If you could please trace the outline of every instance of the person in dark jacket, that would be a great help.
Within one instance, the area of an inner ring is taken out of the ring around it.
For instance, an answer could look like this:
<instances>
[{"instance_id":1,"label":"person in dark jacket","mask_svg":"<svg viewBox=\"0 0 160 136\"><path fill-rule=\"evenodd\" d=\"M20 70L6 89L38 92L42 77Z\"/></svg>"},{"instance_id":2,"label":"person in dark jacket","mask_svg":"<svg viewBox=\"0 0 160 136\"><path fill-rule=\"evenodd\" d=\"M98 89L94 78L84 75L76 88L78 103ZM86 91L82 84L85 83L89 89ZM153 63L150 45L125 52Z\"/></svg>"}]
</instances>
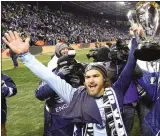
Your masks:
<instances>
[{"instance_id":1,"label":"person in dark jacket","mask_svg":"<svg viewBox=\"0 0 160 136\"><path fill-rule=\"evenodd\" d=\"M147 71L143 71L143 78L138 79L138 83L144 88L146 92L149 97L148 98L153 102L153 106L152 108L146 116L144 121L145 121L146 124L151 131L153 136L159 136L160 134L160 105L159 107L160 103L160 72L153 72L151 73ZM155 80L152 80L153 79Z\"/></svg>"},{"instance_id":2,"label":"person in dark jacket","mask_svg":"<svg viewBox=\"0 0 160 136\"><path fill-rule=\"evenodd\" d=\"M5 124L6 126L7 116L7 106L6 99L7 97L11 97L15 95L16 95L17 91L16 85L15 84L12 79L8 76L2 73L1 78L1 134L2 136L6 136L6 128Z\"/></svg>"},{"instance_id":3,"label":"person in dark jacket","mask_svg":"<svg viewBox=\"0 0 160 136\"><path fill-rule=\"evenodd\" d=\"M124 97L124 98L123 116L124 122L128 136L130 136L134 123L135 112L137 112L138 117L139 121L140 130L141 134L141 136L151 136L152 134L150 130L146 124L144 120L145 117L150 110L150 109L152 105L151 101L148 100L148 97L144 90L142 92L142 90L139 85L137 81L139 79L143 77L143 73L139 66L137 64L136 67L135 71L133 75L133 80L132 80L130 85Z\"/></svg>"},{"instance_id":4,"label":"person in dark jacket","mask_svg":"<svg viewBox=\"0 0 160 136\"><path fill-rule=\"evenodd\" d=\"M122 136L127 136L121 115L121 111L123 107L123 97L131 81L132 75L134 69L136 64L136 60L134 56L134 52L137 45L136 39L133 37L132 41L132 45L128 59L128 62L123 70L120 75L117 81L113 85L111 82L110 77L108 77L106 67L101 64L97 63L93 63L87 66L85 70L85 85L78 88L74 88L64 80L54 74L38 61L31 54L27 52L29 47L29 38L26 39L25 42L20 41L20 38L17 32L13 32L9 31L9 33L6 33L5 36L7 38L2 38L5 43L15 52L18 54L22 54L20 56L21 61L35 74L47 83L60 97L64 99L64 101L70 104L63 116L65 118L70 119L74 122L85 123L86 125L86 131L82 131L87 135L102 136L109 135L113 136L115 135ZM134 35L134 33L142 34L143 31L142 28L137 26L138 25L133 25L131 34ZM11 38L10 35L14 36L14 38Z\"/></svg>"},{"instance_id":5,"label":"person in dark jacket","mask_svg":"<svg viewBox=\"0 0 160 136\"><path fill-rule=\"evenodd\" d=\"M44 136L61 136L65 135L66 136L70 136L73 134L74 124L69 120L64 119L62 118L63 114L68 107L69 105L63 101L63 99L58 96L53 90L53 89L48 86L47 85L46 87L44 82L41 82L35 93L36 98L42 101L45 101L44 112Z\"/></svg>"},{"instance_id":6,"label":"person in dark jacket","mask_svg":"<svg viewBox=\"0 0 160 136\"><path fill-rule=\"evenodd\" d=\"M46 83L42 82L41 82L38 88L36 89L35 94L36 98L43 101L46 100L44 110L44 136L71 136L73 135L74 123L73 123L69 120L64 119L62 118L63 114L68 107L69 105L63 101L63 99L58 96L53 90L53 89L48 86L45 86ZM54 72L56 74L66 81L71 85L76 88L82 85L83 85L84 79L83 73L84 71L82 65L81 66L79 62L78 64L74 58L70 58L68 55L64 55L59 58L57 63L57 67Z\"/></svg>"}]
</instances>

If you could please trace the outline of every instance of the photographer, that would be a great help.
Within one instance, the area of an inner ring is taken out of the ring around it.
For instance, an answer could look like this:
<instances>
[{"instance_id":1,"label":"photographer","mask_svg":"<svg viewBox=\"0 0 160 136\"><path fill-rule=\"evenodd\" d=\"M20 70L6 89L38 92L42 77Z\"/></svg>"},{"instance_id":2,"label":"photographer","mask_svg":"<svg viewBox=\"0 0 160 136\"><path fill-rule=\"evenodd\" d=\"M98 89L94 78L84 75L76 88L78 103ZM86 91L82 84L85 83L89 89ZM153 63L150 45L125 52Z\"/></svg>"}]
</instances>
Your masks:
<instances>
[{"instance_id":1,"label":"photographer","mask_svg":"<svg viewBox=\"0 0 160 136\"><path fill-rule=\"evenodd\" d=\"M64 103L64 101L55 93L53 91L49 86L44 86L47 84L43 81L42 80L39 84L38 88L36 89L35 94L36 98L40 100L45 101L44 112L44 136L51 136L49 135L60 136L66 134L66 136L72 134L73 126L70 121L65 120L61 119L63 113L68 106L68 104ZM55 53L52 57L48 64L48 68L54 73L56 73L57 66L57 62L58 60L69 52L70 48L67 44L60 42L61 43L57 43L55 49ZM63 75L59 75L64 77L67 71L64 68L63 71Z\"/></svg>"},{"instance_id":2,"label":"photographer","mask_svg":"<svg viewBox=\"0 0 160 136\"><path fill-rule=\"evenodd\" d=\"M44 136L69 136L73 135L74 123L73 123L70 121L62 118L63 114L68 107L69 105L53 91L53 89L49 87L46 83L41 83L39 87L37 89L35 93L35 95L38 99L42 100L46 100L44 112L45 116L44 127ZM60 57L57 62L57 67L54 72L55 74L59 76L71 85L76 88L82 85L83 85L84 79L83 72L84 74L84 69L82 65L75 60L73 54L72 55L68 54Z\"/></svg>"}]
</instances>

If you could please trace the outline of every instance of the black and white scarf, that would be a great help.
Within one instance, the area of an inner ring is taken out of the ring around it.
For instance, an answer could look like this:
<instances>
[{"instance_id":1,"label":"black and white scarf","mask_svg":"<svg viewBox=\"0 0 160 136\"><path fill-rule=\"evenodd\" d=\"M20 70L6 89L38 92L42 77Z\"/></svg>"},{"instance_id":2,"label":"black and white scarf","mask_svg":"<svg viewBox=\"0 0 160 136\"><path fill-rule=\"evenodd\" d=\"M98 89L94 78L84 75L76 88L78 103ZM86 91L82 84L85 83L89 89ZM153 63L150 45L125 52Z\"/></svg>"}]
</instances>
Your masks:
<instances>
[{"instance_id":1,"label":"black and white scarf","mask_svg":"<svg viewBox=\"0 0 160 136\"><path fill-rule=\"evenodd\" d=\"M122 117L121 115L119 106L117 98L115 93L113 89L114 88L105 88L104 95L103 95L104 111L105 109L106 123L107 121L106 126L107 136L127 136L127 135L124 124L123 123ZM86 128L84 136L93 136L93 125L94 124L90 123L86 125Z\"/></svg>"}]
</instances>

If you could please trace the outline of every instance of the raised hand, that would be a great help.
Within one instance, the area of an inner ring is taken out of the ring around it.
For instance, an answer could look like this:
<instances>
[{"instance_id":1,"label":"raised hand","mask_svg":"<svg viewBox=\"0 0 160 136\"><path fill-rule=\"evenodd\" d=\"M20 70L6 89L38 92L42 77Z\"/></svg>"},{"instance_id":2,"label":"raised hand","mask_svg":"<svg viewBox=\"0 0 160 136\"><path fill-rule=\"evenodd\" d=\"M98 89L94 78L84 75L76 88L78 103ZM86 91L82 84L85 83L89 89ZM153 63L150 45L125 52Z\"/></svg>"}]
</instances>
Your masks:
<instances>
[{"instance_id":1,"label":"raised hand","mask_svg":"<svg viewBox=\"0 0 160 136\"><path fill-rule=\"evenodd\" d=\"M11 31L7 32L9 33L5 33L5 37L2 37L3 42L7 45L8 45L11 50L17 54L21 54L27 52L29 49L29 43L30 39L29 37L25 39L25 41L24 43L22 39L15 30L14 32Z\"/></svg>"},{"instance_id":2,"label":"raised hand","mask_svg":"<svg viewBox=\"0 0 160 136\"><path fill-rule=\"evenodd\" d=\"M130 35L133 36L135 35L135 32L138 36L143 37L144 37L145 33L144 35L144 31L141 25L135 24L134 23L130 29Z\"/></svg>"}]
</instances>

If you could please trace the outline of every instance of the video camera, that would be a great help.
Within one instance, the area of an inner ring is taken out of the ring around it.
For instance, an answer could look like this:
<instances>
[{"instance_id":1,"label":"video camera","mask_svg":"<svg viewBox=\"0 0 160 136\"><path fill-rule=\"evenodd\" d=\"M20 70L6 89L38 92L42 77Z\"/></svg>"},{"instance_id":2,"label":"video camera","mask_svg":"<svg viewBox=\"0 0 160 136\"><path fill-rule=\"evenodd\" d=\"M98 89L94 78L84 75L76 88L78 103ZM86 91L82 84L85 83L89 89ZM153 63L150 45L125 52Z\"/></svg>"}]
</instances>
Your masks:
<instances>
[{"instance_id":1,"label":"video camera","mask_svg":"<svg viewBox=\"0 0 160 136\"><path fill-rule=\"evenodd\" d=\"M67 55L65 55L59 58L57 62L58 68L59 69L65 66L67 66L73 69L73 65L76 65L77 63L78 62L74 59L76 55L76 54L75 50L69 50Z\"/></svg>"},{"instance_id":2,"label":"video camera","mask_svg":"<svg viewBox=\"0 0 160 136\"><path fill-rule=\"evenodd\" d=\"M84 70L84 68L82 64L77 62L75 59L76 54L74 50L72 50L68 52L68 55L65 55L59 58L57 64L57 68L60 69L64 69L62 68L67 66L70 70L70 74L69 74L63 78L65 79L65 80L74 87L80 87L78 86L83 85L84 79L84 74L83 76Z\"/></svg>"},{"instance_id":3,"label":"video camera","mask_svg":"<svg viewBox=\"0 0 160 136\"><path fill-rule=\"evenodd\" d=\"M96 49L91 49L90 48L89 53L86 54L86 55L88 59L92 58L96 60L97 58L97 54L98 48L94 48Z\"/></svg>"},{"instance_id":4,"label":"video camera","mask_svg":"<svg viewBox=\"0 0 160 136\"><path fill-rule=\"evenodd\" d=\"M89 50L89 54L88 52L86 55L88 59L93 58L94 60L94 62L105 62L109 61L108 56L109 51L110 53L110 49L104 46L105 47L99 47L92 49Z\"/></svg>"},{"instance_id":5,"label":"video camera","mask_svg":"<svg viewBox=\"0 0 160 136\"><path fill-rule=\"evenodd\" d=\"M129 49L121 39L118 39L116 43L117 44L111 45L113 46L109 49L108 47L102 46L104 47L99 47L89 50L89 54L88 52L86 55L88 59L93 58L94 60L92 61L97 62L106 62L110 61L115 64L118 65L126 63L128 58Z\"/></svg>"},{"instance_id":6,"label":"video camera","mask_svg":"<svg viewBox=\"0 0 160 136\"><path fill-rule=\"evenodd\" d=\"M124 43L121 39L117 39L116 44L112 45L111 49L110 50L110 54L109 52L108 56L111 62L117 65L125 64L127 61L129 52L129 48L126 46L125 41Z\"/></svg>"}]
</instances>

